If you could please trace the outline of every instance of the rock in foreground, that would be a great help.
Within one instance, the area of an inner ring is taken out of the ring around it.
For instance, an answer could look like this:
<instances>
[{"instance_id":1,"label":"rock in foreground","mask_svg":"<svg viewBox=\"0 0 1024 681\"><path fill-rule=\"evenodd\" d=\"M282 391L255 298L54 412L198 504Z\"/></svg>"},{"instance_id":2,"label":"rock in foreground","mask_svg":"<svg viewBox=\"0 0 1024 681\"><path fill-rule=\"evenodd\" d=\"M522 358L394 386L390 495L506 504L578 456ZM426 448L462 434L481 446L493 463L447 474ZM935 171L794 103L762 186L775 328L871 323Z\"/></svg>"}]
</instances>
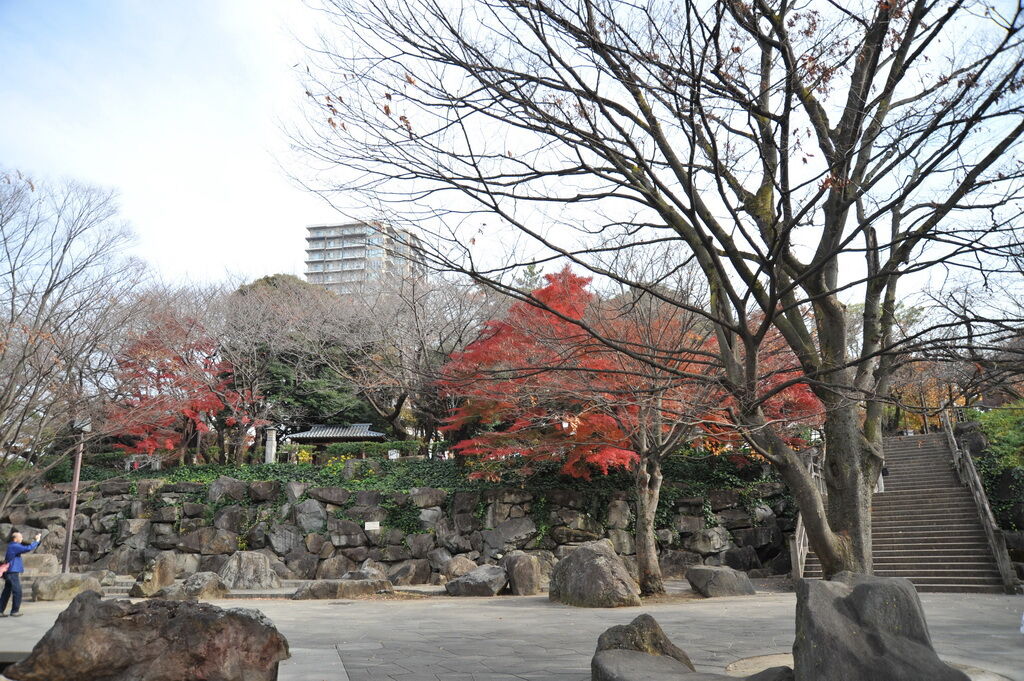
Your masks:
<instances>
[{"instance_id":1,"label":"rock in foreground","mask_svg":"<svg viewBox=\"0 0 1024 681\"><path fill-rule=\"evenodd\" d=\"M591 681L736 681L736 677L709 673L698 673L686 653L671 642L651 615L644 614L633 620L630 624L611 627L600 636L596 652L591 663ZM745 678L745 681L793 681L793 671L788 667L774 667Z\"/></svg>"},{"instance_id":2,"label":"rock in foreground","mask_svg":"<svg viewBox=\"0 0 1024 681\"><path fill-rule=\"evenodd\" d=\"M525 596L538 594L542 589L542 575L540 561L534 556L527 554L522 551L513 551L502 558L500 564L508 576L508 589L514 595L521 595Z\"/></svg>"},{"instance_id":3,"label":"rock in foreground","mask_svg":"<svg viewBox=\"0 0 1024 681\"><path fill-rule=\"evenodd\" d=\"M265 554L254 551L240 551L233 554L219 571L220 578L229 589L240 589L247 590L280 588L281 582L269 559Z\"/></svg>"},{"instance_id":4,"label":"rock in foreground","mask_svg":"<svg viewBox=\"0 0 1024 681\"><path fill-rule=\"evenodd\" d=\"M316 580L303 583L291 597L295 600L320 599L344 599L381 593L394 593L393 584L389 580L367 579L343 579L341 580Z\"/></svg>"},{"instance_id":5,"label":"rock in foreground","mask_svg":"<svg viewBox=\"0 0 1024 681\"><path fill-rule=\"evenodd\" d=\"M705 597L714 597L755 595L755 591L748 577L745 573L723 566L693 566L686 571L686 578L695 592Z\"/></svg>"},{"instance_id":6,"label":"rock in foreground","mask_svg":"<svg viewBox=\"0 0 1024 681\"><path fill-rule=\"evenodd\" d=\"M88 574L67 573L58 575L38 578L33 581L32 588L33 601L50 601L71 600L83 592L94 592L102 595L102 587L98 579Z\"/></svg>"},{"instance_id":7,"label":"rock in foreground","mask_svg":"<svg viewBox=\"0 0 1024 681\"><path fill-rule=\"evenodd\" d=\"M146 569L138 578L128 594L132 597L139 598L147 598L153 596L162 589L173 584L175 579L177 568L174 551L164 551L157 555L148 565Z\"/></svg>"},{"instance_id":8,"label":"rock in foreground","mask_svg":"<svg viewBox=\"0 0 1024 681\"><path fill-rule=\"evenodd\" d=\"M628 625L614 626L605 631L598 639L597 651L612 650L632 650L648 654L672 658L685 666L691 671L695 671L693 664L686 653L670 641L656 620L648 614L641 614Z\"/></svg>"},{"instance_id":9,"label":"rock in foreground","mask_svg":"<svg viewBox=\"0 0 1024 681\"><path fill-rule=\"evenodd\" d=\"M54 625L35 646L29 657L6 670L4 675L17 681L269 681L277 678L277 663L289 657L287 641L266 617L257 611L241 609L224 610L212 605L153 600L132 603L126 600L102 600L98 594L88 592L80 595L58 617Z\"/></svg>"},{"instance_id":10,"label":"rock in foreground","mask_svg":"<svg viewBox=\"0 0 1024 681\"><path fill-rule=\"evenodd\" d=\"M610 541L604 539L583 544L560 561L554 568L549 587L549 600L580 607L623 607L640 605L639 588L627 570L623 561L615 552Z\"/></svg>"},{"instance_id":11,"label":"rock in foreground","mask_svg":"<svg viewBox=\"0 0 1024 681\"><path fill-rule=\"evenodd\" d=\"M592 681L681 681L691 675L692 670L674 658L657 655L651 655L631 650L615 649L596 652L591 664Z\"/></svg>"},{"instance_id":12,"label":"rock in foreground","mask_svg":"<svg viewBox=\"0 0 1024 681\"><path fill-rule=\"evenodd\" d=\"M454 596L479 596L488 597L497 595L505 586L508 580L505 570L499 566L493 565L484 565L477 568L468 573L445 584L445 588L448 594Z\"/></svg>"},{"instance_id":13,"label":"rock in foreground","mask_svg":"<svg viewBox=\"0 0 1024 681\"><path fill-rule=\"evenodd\" d=\"M841 572L832 581L800 580L797 585L796 635L793 650L796 681L861 681L865 679L889 679L903 681L967 681L967 675L944 664L934 651L917 592L909 580Z\"/></svg>"},{"instance_id":14,"label":"rock in foreground","mask_svg":"<svg viewBox=\"0 0 1024 681\"><path fill-rule=\"evenodd\" d=\"M183 601L209 600L222 598L230 591L222 582L217 573L209 572L200 572L192 574L180 584L173 584L163 589L155 595L158 597L170 600Z\"/></svg>"}]
</instances>

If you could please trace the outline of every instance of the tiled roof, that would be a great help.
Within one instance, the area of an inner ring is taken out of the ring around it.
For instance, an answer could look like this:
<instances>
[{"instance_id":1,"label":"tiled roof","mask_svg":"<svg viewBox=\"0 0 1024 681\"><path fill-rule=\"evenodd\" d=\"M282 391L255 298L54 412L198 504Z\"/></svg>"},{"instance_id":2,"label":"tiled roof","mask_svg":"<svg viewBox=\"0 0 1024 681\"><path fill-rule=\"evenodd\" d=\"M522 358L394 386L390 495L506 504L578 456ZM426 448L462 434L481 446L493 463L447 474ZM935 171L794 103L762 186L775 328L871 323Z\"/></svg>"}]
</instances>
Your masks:
<instances>
[{"instance_id":1,"label":"tiled roof","mask_svg":"<svg viewBox=\"0 0 1024 681\"><path fill-rule=\"evenodd\" d=\"M383 439L385 434L370 429L370 423L360 423L347 426L316 425L305 431L289 435L287 439L296 440L319 439L343 439L360 440Z\"/></svg>"}]
</instances>

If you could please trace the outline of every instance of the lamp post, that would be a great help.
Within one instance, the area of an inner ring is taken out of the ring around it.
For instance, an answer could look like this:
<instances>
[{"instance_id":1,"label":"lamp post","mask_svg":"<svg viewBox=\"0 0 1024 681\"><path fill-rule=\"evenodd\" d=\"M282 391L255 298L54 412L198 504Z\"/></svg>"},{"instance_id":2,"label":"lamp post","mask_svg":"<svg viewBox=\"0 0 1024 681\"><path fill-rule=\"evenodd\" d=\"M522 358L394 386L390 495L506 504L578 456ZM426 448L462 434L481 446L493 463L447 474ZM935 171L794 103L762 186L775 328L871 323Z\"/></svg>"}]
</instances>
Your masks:
<instances>
[{"instance_id":1,"label":"lamp post","mask_svg":"<svg viewBox=\"0 0 1024 681\"><path fill-rule=\"evenodd\" d=\"M62 568L62 573L69 572L71 552L77 506L77 502L85 434L91 431L91 423L87 420L76 424L77 438L75 449L72 486L66 529L66 538L63 555Z\"/></svg>"}]
</instances>

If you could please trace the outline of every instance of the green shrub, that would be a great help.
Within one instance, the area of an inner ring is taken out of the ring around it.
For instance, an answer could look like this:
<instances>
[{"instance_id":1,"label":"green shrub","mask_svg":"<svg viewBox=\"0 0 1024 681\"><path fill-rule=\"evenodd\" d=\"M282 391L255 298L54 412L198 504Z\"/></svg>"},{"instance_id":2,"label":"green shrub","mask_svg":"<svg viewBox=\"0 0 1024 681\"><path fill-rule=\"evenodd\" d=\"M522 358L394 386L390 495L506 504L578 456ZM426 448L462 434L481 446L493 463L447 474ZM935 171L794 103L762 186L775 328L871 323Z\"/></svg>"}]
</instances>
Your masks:
<instances>
[{"instance_id":1,"label":"green shrub","mask_svg":"<svg viewBox=\"0 0 1024 681\"><path fill-rule=\"evenodd\" d=\"M394 441L392 442L356 442L334 443L325 446L324 451L328 458L334 457L355 456L363 455L368 458L387 458L390 450L396 450L405 456L417 454L423 444L418 441Z\"/></svg>"},{"instance_id":2,"label":"green shrub","mask_svg":"<svg viewBox=\"0 0 1024 681\"><path fill-rule=\"evenodd\" d=\"M1000 527L1010 530L1024 530L1017 507L1024 502L1024 402L1018 402L1003 408L983 412L973 411L969 416L979 422L989 442L986 451L974 459L993 512Z\"/></svg>"}]
</instances>

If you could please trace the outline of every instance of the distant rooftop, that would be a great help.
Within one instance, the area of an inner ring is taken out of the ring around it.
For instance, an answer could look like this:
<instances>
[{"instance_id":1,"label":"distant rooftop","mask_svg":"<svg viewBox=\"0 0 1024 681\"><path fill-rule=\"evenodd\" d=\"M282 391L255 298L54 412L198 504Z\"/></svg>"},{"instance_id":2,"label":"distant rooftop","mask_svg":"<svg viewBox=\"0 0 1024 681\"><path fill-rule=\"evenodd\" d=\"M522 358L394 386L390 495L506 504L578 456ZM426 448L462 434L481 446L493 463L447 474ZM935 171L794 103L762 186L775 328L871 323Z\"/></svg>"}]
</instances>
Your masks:
<instances>
[{"instance_id":1,"label":"distant rooftop","mask_svg":"<svg viewBox=\"0 0 1024 681\"><path fill-rule=\"evenodd\" d=\"M360 423L347 426L321 425L314 425L308 430L287 436L290 441L303 441L320 440L355 441L384 440L386 436L382 433L370 429L370 423Z\"/></svg>"}]
</instances>

